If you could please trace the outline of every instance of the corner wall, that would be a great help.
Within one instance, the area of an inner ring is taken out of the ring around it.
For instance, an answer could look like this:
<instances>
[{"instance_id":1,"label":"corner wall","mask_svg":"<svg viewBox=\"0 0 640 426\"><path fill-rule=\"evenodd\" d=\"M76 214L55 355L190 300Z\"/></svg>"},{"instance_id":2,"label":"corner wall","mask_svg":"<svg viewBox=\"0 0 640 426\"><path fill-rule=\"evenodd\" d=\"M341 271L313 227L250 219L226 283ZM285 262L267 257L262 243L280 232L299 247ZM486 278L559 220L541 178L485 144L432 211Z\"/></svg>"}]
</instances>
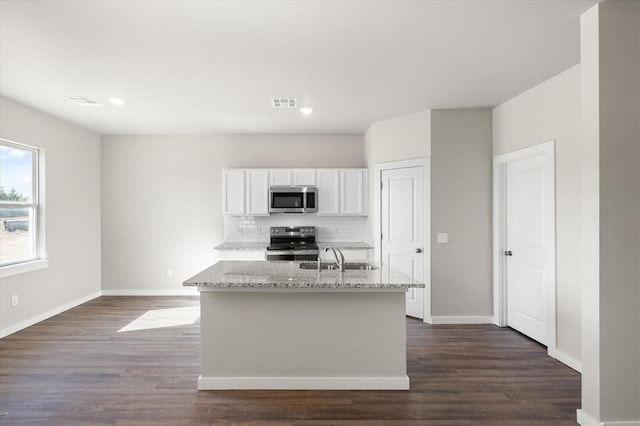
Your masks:
<instances>
[{"instance_id":1,"label":"corner wall","mask_svg":"<svg viewBox=\"0 0 640 426\"><path fill-rule=\"evenodd\" d=\"M583 180L583 284L582 347L584 371L582 377L582 408L577 412L580 425L640 425L640 148L640 2L620 0L598 3L581 16Z\"/></svg>"},{"instance_id":2,"label":"corner wall","mask_svg":"<svg viewBox=\"0 0 640 426\"><path fill-rule=\"evenodd\" d=\"M434 323L492 323L493 308L492 285L492 117L490 109L431 110L431 267L432 315ZM437 243L437 233L448 233L448 243Z\"/></svg>"},{"instance_id":3,"label":"corner wall","mask_svg":"<svg viewBox=\"0 0 640 426\"><path fill-rule=\"evenodd\" d=\"M555 139L556 159L556 216L557 296L557 355L559 359L577 370L581 369L581 217L581 164L580 65L577 65L504 103L493 109L493 155L496 156Z\"/></svg>"},{"instance_id":4,"label":"corner wall","mask_svg":"<svg viewBox=\"0 0 640 426\"><path fill-rule=\"evenodd\" d=\"M376 237L380 216L376 206L375 170L378 163L427 157L431 157L431 211L426 213L431 225L431 241L424 244L431 244L431 275L425 278L431 283L431 320L438 323L471 322L491 322L492 309L491 214L491 169L492 165L491 148L491 111L479 109L425 111L374 123L365 135L365 156L370 178L370 206L367 227L370 242L376 247L376 256L379 256L380 242ZM437 245L435 241L437 232L448 232L453 239L449 245ZM461 258L466 260L464 264L459 263Z\"/></svg>"},{"instance_id":5,"label":"corner wall","mask_svg":"<svg viewBox=\"0 0 640 426\"><path fill-rule=\"evenodd\" d=\"M379 261L380 239L373 236L377 233L381 213L375 207L376 200L375 193L380 190L374 186L376 182L375 169L377 163L429 157L431 153L431 111L423 111L374 123L364 135L364 156L369 172L369 214L367 220L367 228L368 242L375 246L375 256Z\"/></svg>"},{"instance_id":6,"label":"corner wall","mask_svg":"<svg viewBox=\"0 0 640 426\"><path fill-rule=\"evenodd\" d=\"M102 136L102 281L104 294L187 294L193 291L182 287L183 281L218 260L214 247L224 241L224 221L222 211L222 170L226 168L331 167L364 167L362 135L217 135L213 136ZM172 278L167 276L167 269L173 270Z\"/></svg>"},{"instance_id":7,"label":"corner wall","mask_svg":"<svg viewBox=\"0 0 640 426\"><path fill-rule=\"evenodd\" d=\"M101 290L100 263L100 136L0 96L0 136L5 139L45 149L46 249L50 260L48 268L3 278L0 284L0 335L7 335L99 295ZM19 295L19 306L11 307L11 295Z\"/></svg>"}]
</instances>

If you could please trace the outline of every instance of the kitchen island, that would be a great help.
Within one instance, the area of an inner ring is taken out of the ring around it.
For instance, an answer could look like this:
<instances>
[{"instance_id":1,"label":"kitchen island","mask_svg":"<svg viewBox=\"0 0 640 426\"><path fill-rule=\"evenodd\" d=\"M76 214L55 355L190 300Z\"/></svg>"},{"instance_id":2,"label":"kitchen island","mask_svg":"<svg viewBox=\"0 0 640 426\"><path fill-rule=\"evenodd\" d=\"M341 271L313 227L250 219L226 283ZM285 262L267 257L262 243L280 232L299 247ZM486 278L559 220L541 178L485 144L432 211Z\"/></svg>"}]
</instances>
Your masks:
<instances>
[{"instance_id":1,"label":"kitchen island","mask_svg":"<svg viewBox=\"0 0 640 426\"><path fill-rule=\"evenodd\" d=\"M376 270L350 270L343 272L332 270L301 269L300 262L221 261L183 282L185 286L196 286L200 293L201 315L201 374L198 380L198 389L409 389L406 367L405 293L410 288L425 287L410 277L392 268L378 265Z\"/></svg>"}]
</instances>

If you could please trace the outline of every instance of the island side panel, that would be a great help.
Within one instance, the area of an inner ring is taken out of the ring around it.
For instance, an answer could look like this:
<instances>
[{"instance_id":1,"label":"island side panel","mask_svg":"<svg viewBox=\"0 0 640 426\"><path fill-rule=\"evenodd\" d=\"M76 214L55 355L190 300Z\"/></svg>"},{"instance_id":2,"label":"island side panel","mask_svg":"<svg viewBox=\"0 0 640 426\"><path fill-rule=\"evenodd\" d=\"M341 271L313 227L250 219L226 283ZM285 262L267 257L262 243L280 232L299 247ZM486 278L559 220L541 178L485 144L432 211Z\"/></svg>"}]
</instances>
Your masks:
<instances>
[{"instance_id":1,"label":"island side panel","mask_svg":"<svg viewBox=\"0 0 640 426\"><path fill-rule=\"evenodd\" d=\"M254 292L246 291L201 291L201 375L199 382L199 389L409 389L406 366L405 291L365 292L322 291L310 292Z\"/></svg>"}]
</instances>

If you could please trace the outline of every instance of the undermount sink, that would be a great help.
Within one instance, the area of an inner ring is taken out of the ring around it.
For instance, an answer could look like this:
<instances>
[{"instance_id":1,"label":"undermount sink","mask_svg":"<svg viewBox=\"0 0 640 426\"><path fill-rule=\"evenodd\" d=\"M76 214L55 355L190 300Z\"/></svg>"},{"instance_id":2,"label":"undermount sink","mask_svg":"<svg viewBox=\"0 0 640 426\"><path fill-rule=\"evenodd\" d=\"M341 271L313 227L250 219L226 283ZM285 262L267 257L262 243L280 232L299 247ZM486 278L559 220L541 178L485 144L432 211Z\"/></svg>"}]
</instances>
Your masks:
<instances>
[{"instance_id":1,"label":"undermount sink","mask_svg":"<svg viewBox=\"0 0 640 426\"><path fill-rule=\"evenodd\" d=\"M365 262L354 262L350 263L344 263L344 270L377 270L378 267L372 264ZM338 270L339 266L335 263L328 262L326 263L321 263L320 268L323 270ZM318 269L318 262L304 262L300 264L300 269Z\"/></svg>"}]
</instances>

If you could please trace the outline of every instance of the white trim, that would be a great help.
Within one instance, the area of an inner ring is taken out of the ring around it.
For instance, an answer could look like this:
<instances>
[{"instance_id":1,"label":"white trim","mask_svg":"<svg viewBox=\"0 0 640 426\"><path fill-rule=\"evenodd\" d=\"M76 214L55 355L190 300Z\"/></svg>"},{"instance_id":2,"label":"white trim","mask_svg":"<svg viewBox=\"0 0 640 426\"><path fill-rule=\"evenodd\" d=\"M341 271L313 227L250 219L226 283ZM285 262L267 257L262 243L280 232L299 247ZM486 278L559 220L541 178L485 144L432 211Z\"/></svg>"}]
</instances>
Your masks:
<instances>
[{"instance_id":1,"label":"white trim","mask_svg":"<svg viewBox=\"0 0 640 426\"><path fill-rule=\"evenodd\" d=\"M571 368L580 373L582 373L582 361L556 348L555 353L553 357L554 358Z\"/></svg>"},{"instance_id":2,"label":"white trim","mask_svg":"<svg viewBox=\"0 0 640 426\"><path fill-rule=\"evenodd\" d=\"M102 290L102 295L105 296L196 296L199 294L197 288L193 287L194 288L166 289L133 290L129 289L120 289Z\"/></svg>"},{"instance_id":3,"label":"white trim","mask_svg":"<svg viewBox=\"0 0 640 426\"><path fill-rule=\"evenodd\" d=\"M48 266L47 250L46 245L46 215L45 172L45 149L38 147L17 142L4 138L0 138L0 142L3 142L5 146L13 146L20 149L33 151L32 162L32 202L25 206L29 208L33 208L33 221L35 224L35 232L32 236L32 240L35 246L35 259L25 261L18 264L11 264L0 267L0 278L3 278L23 273L45 268ZM13 268L18 265L26 265L30 265L23 269L19 267Z\"/></svg>"},{"instance_id":4,"label":"white trim","mask_svg":"<svg viewBox=\"0 0 640 426\"><path fill-rule=\"evenodd\" d=\"M640 426L640 420L628 421L605 421L601 422L585 412L584 410L578 408L577 413L577 422L582 426Z\"/></svg>"},{"instance_id":5,"label":"white trim","mask_svg":"<svg viewBox=\"0 0 640 426\"><path fill-rule=\"evenodd\" d=\"M588 414L583 410L578 408L577 413L577 423L583 426L600 426L601 424L600 422Z\"/></svg>"},{"instance_id":6,"label":"white trim","mask_svg":"<svg viewBox=\"0 0 640 426\"><path fill-rule=\"evenodd\" d=\"M7 265L0 267L0 278L5 278L16 275L34 271L47 268L49 263L49 259L37 259L37 260L9 265Z\"/></svg>"},{"instance_id":7,"label":"white trim","mask_svg":"<svg viewBox=\"0 0 640 426\"><path fill-rule=\"evenodd\" d=\"M423 210L424 208L423 241L424 245L423 252L424 265L423 266L423 279L425 283L425 287L423 293L423 321L430 324L432 320L431 313L431 241L430 237L431 229L431 176L430 157L422 157L413 159L394 161L376 163L375 168L374 186L375 202L374 207L378 213L378 219L374 224L374 259L381 262L381 243L380 239L381 231L382 212L381 199L381 175L383 170L388 170L415 167L423 167L423 187L424 197Z\"/></svg>"},{"instance_id":8,"label":"white trim","mask_svg":"<svg viewBox=\"0 0 640 426\"><path fill-rule=\"evenodd\" d=\"M546 282L545 295L547 334L548 355L557 358L556 324L556 235L555 228L556 224L555 215L555 140L547 142L494 157L493 162L493 244L494 282L493 286L494 302L494 316L492 322L500 327L507 326L506 263L502 254L505 249L506 234L505 230L506 226L504 219L506 215L506 165L511 161L534 157L543 156L546 161L546 170L550 171L550 177L545 188L545 205L550 207L550 211L545 211L546 219L553 224L547 229L546 242L549 248L546 266L549 278Z\"/></svg>"},{"instance_id":9,"label":"white trim","mask_svg":"<svg viewBox=\"0 0 640 426\"><path fill-rule=\"evenodd\" d=\"M431 324L493 324L493 316L433 316L431 319Z\"/></svg>"},{"instance_id":10,"label":"white trim","mask_svg":"<svg viewBox=\"0 0 640 426\"><path fill-rule=\"evenodd\" d=\"M68 310L101 296L102 292L100 291L76 300L58 307L19 323L8 327L0 331L0 338L2 338L45 320Z\"/></svg>"},{"instance_id":11,"label":"white trim","mask_svg":"<svg viewBox=\"0 0 640 426\"><path fill-rule=\"evenodd\" d=\"M198 390L204 390L262 389L279 390L392 390L409 390L409 377L405 375L393 377L207 377L199 376L198 381Z\"/></svg>"}]
</instances>

